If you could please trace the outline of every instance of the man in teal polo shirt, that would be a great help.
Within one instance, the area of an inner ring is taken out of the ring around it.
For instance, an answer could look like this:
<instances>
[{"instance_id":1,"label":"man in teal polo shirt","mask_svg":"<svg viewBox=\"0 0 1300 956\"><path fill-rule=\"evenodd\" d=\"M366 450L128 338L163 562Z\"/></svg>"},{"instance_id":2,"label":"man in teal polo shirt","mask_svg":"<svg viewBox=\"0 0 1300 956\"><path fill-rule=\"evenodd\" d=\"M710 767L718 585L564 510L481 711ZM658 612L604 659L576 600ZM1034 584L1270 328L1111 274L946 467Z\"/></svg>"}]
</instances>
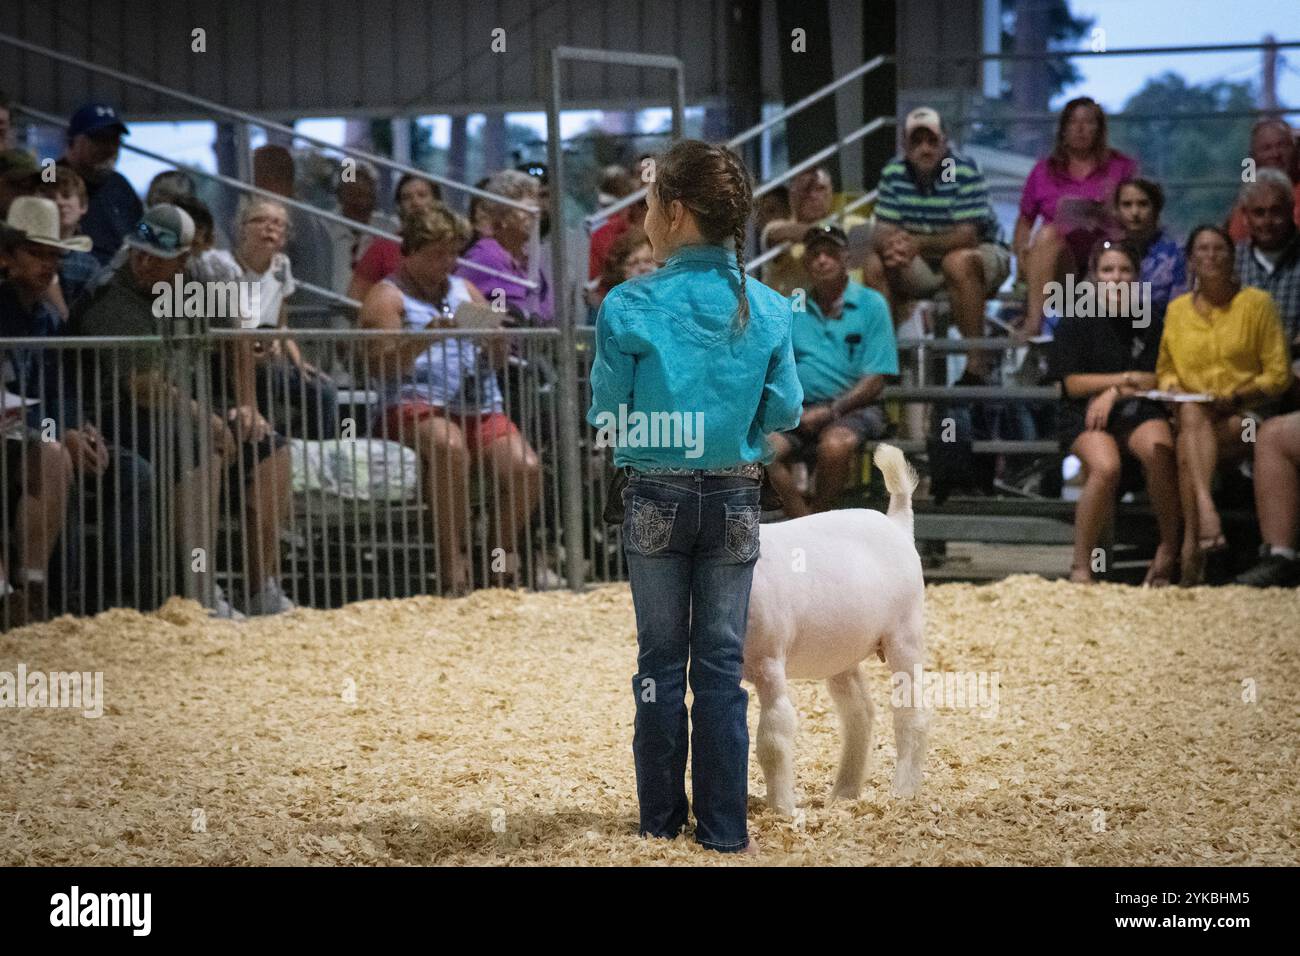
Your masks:
<instances>
[{"instance_id":1,"label":"man in teal polo shirt","mask_svg":"<svg viewBox=\"0 0 1300 956\"><path fill-rule=\"evenodd\" d=\"M792 518L829 509L847 486L855 459L864 442L884 437L888 424L878 400L888 376L898 375L897 347L888 305L879 293L849 279L845 262L846 234L836 226L816 226L804 236L804 261L812 287L794 292L792 339L797 373L805 395L801 422L794 430L771 436L775 459L769 466L770 479L783 498L785 515ZM797 460L816 464L816 492L810 502L797 489L789 466Z\"/></svg>"}]
</instances>

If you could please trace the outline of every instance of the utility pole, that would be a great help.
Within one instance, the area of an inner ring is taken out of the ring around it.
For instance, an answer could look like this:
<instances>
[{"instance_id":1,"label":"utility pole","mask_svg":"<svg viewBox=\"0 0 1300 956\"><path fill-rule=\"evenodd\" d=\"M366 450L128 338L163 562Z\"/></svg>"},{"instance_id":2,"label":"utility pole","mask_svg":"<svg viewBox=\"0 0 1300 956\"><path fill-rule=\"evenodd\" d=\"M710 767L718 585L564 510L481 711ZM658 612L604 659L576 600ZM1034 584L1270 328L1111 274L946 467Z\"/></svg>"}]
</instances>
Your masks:
<instances>
[{"instance_id":1,"label":"utility pole","mask_svg":"<svg viewBox=\"0 0 1300 956\"><path fill-rule=\"evenodd\" d=\"M1015 21L1014 52L1021 55L1031 55L1036 58L1015 60L1012 67L1011 95L1015 114L1022 115L1047 111L1050 98L1047 65L1042 56L1046 51L1047 28L1048 24L1047 5L1041 0L1017 0ZM1043 136L1041 128L1033 123L1015 123L1013 129L1013 149L1021 154L1035 156L1043 152Z\"/></svg>"},{"instance_id":2,"label":"utility pole","mask_svg":"<svg viewBox=\"0 0 1300 956\"><path fill-rule=\"evenodd\" d=\"M1278 52L1276 37L1271 34L1266 34L1263 40L1260 104L1261 111L1276 114L1278 110L1277 85Z\"/></svg>"}]
</instances>

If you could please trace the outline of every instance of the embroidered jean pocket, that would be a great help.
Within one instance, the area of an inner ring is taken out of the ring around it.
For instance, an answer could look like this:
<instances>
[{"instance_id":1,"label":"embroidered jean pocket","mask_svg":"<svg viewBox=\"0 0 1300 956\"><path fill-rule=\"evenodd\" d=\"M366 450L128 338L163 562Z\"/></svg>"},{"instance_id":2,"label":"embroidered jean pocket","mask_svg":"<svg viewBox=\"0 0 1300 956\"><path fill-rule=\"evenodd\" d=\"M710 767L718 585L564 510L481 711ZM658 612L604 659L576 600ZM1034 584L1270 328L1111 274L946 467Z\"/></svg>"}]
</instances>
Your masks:
<instances>
[{"instance_id":1,"label":"embroidered jean pocket","mask_svg":"<svg viewBox=\"0 0 1300 956\"><path fill-rule=\"evenodd\" d=\"M625 538L629 545L637 554L648 555L663 550L669 543L678 505L674 503L659 502L632 495Z\"/></svg>"},{"instance_id":2,"label":"embroidered jean pocket","mask_svg":"<svg viewBox=\"0 0 1300 956\"><path fill-rule=\"evenodd\" d=\"M760 545L760 507L756 505L740 505L726 504L726 549L738 561L746 563L754 559L758 554Z\"/></svg>"}]
</instances>

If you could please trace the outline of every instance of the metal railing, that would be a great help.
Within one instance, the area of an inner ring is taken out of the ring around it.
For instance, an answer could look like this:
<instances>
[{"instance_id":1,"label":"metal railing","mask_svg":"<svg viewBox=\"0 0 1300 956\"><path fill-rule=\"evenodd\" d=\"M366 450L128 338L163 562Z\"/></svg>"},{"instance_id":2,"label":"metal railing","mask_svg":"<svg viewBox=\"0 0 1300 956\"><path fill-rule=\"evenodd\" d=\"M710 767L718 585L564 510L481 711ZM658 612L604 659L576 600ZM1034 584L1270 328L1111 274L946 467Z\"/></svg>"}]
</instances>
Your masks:
<instances>
[{"instance_id":1,"label":"metal railing","mask_svg":"<svg viewBox=\"0 0 1300 956\"><path fill-rule=\"evenodd\" d=\"M557 330L317 331L206 329L200 321L177 320L159 337L0 338L5 368L5 441L0 444L0 480L7 492L0 528L7 578L19 591L0 602L0 627L62 613L87 614L113 607L155 608L173 594L248 613L274 609L267 596L282 593L295 603L324 608L371 597L461 593L469 587L559 587L564 534L559 520ZM296 359L297 350L314 342L328 345L358 387L346 389Z\"/></svg>"},{"instance_id":2,"label":"metal railing","mask_svg":"<svg viewBox=\"0 0 1300 956\"><path fill-rule=\"evenodd\" d=\"M217 183L241 193L267 199L325 221L376 237L401 243L400 235L368 224L349 219L341 215L222 174L183 164L161 154L124 142L121 147L130 152L168 165L189 175ZM458 256L456 264L530 289L539 289L540 283L534 279L526 280ZM361 304L336 292L299 279L297 284L309 292L354 308ZM63 121L53 115L20 103L12 105L13 110L53 126L61 126Z\"/></svg>"},{"instance_id":3,"label":"metal railing","mask_svg":"<svg viewBox=\"0 0 1300 956\"><path fill-rule=\"evenodd\" d=\"M733 149L760 135L765 131L795 115L846 85L893 61L893 57L877 56L781 110L772 116L728 139L724 144ZM583 218L584 225L589 233L607 219L645 198L647 188L643 187L629 195ZM878 127L859 129L857 139ZM893 121L888 117L880 117L867 124ZM755 191L755 198L762 194L760 185ZM769 190L777 183L765 184ZM827 155L833 155L838 149L832 149ZM840 148L848 143L842 142Z\"/></svg>"},{"instance_id":4,"label":"metal railing","mask_svg":"<svg viewBox=\"0 0 1300 956\"><path fill-rule=\"evenodd\" d=\"M416 175L477 197L536 214L540 210L531 204L490 193L477 187L352 146L340 145L299 131L290 126L140 77L107 67L0 32L0 43L61 63L91 72L199 107L207 113L227 117L251 125L278 132L297 140L400 172Z\"/></svg>"},{"instance_id":5,"label":"metal railing","mask_svg":"<svg viewBox=\"0 0 1300 956\"><path fill-rule=\"evenodd\" d=\"M599 50L561 46L553 49L549 61L550 94L548 98L548 160L554 187L552 195L552 225L557 238L552 250L560 335L560 375L563 385L560 396L560 440L564 453L561 460L564 491L562 504L565 528L575 537L577 529L582 526L584 510L581 483L579 416L584 405L580 404L576 305L571 290L579 285L570 281L564 237L566 230L564 153L560 137L563 67L566 62L592 62L671 71L674 75L673 130L676 138L684 133L685 111L685 66L679 58L628 52ZM582 581L586 575L582 550L571 546L566 553L567 574L571 582Z\"/></svg>"},{"instance_id":6,"label":"metal railing","mask_svg":"<svg viewBox=\"0 0 1300 956\"><path fill-rule=\"evenodd\" d=\"M843 223L849 215L861 208L874 202L878 196L878 190L874 189L848 203L828 217L819 222L824 223ZM797 243L787 241L773 245L746 263L746 272L754 272L768 262L778 257ZM809 228L815 225L810 223Z\"/></svg>"}]
</instances>

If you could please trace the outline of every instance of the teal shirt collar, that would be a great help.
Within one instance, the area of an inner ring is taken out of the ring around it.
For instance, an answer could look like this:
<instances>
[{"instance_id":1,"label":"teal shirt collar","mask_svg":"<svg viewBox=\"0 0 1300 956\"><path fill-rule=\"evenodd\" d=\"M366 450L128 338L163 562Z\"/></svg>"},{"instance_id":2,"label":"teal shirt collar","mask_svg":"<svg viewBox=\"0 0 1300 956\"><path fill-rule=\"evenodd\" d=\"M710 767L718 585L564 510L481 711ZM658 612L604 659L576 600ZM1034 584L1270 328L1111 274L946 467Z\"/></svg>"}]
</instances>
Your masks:
<instances>
[{"instance_id":1,"label":"teal shirt collar","mask_svg":"<svg viewBox=\"0 0 1300 956\"><path fill-rule=\"evenodd\" d=\"M866 291L864 287L850 278L842 295L844 312L860 309L862 302L862 294ZM831 321L823 313L820 306L810 289L807 294L806 302L807 312L824 321Z\"/></svg>"},{"instance_id":2,"label":"teal shirt collar","mask_svg":"<svg viewBox=\"0 0 1300 956\"><path fill-rule=\"evenodd\" d=\"M734 267L736 263L736 256L732 250L722 246L710 244L700 244L681 247L666 260L665 266L688 262L697 262L726 264Z\"/></svg>"}]
</instances>

